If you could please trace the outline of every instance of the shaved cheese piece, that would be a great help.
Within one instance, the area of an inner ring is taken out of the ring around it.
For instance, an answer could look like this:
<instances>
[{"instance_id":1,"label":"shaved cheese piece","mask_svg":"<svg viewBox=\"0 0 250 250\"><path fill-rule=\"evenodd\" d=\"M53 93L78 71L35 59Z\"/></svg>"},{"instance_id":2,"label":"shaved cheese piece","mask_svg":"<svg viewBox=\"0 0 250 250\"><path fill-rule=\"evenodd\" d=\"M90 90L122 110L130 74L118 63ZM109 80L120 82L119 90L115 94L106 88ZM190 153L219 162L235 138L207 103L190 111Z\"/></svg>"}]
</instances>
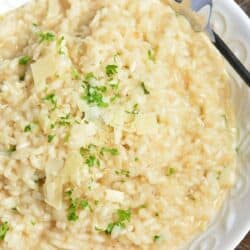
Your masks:
<instances>
[{"instance_id":1,"label":"shaved cheese piece","mask_svg":"<svg viewBox=\"0 0 250 250\"><path fill-rule=\"evenodd\" d=\"M92 137L97 133L97 129L95 124L94 123L90 123L86 124L77 124L71 127L71 135L69 141L69 146L72 148L78 148L86 145L90 143L91 143L92 139L93 139Z\"/></svg>"},{"instance_id":2,"label":"shaved cheese piece","mask_svg":"<svg viewBox=\"0 0 250 250\"><path fill-rule=\"evenodd\" d=\"M82 163L82 158L78 151L73 151L68 154L65 163L61 170L61 163L56 163L55 160L49 160L46 166L46 181L44 185L44 189L45 199L46 203L56 209L60 209L62 207L63 191L63 185L67 183L71 183L71 184L79 186L81 181L81 175L80 170Z\"/></svg>"},{"instance_id":3,"label":"shaved cheese piece","mask_svg":"<svg viewBox=\"0 0 250 250\"><path fill-rule=\"evenodd\" d=\"M80 185L81 178L80 171L81 166L83 161L81 156L79 152L75 151L73 151L68 154L68 155L63 169L61 175L62 179L64 183L68 183L68 182L78 186Z\"/></svg>"},{"instance_id":4,"label":"shaved cheese piece","mask_svg":"<svg viewBox=\"0 0 250 250\"><path fill-rule=\"evenodd\" d=\"M158 125L157 121L156 116L155 114L139 114L137 115L136 116L134 122L135 129L137 134L141 135L148 134L156 134L158 130Z\"/></svg>"},{"instance_id":5,"label":"shaved cheese piece","mask_svg":"<svg viewBox=\"0 0 250 250\"><path fill-rule=\"evenodd\" d=\"M62 181L58 176L63 166L63 160L53 159L49 159L45 165L45 170L46 180L44 185L44 189L45 199L46 203L55 208L56 208L60 209L62 205L62 192L63 186Z\"/></svg>"},{"instance_id":6,"label":"shaved cheese piece","mask_svg":"<svg viewBox=\"0 0 250 250\"><path fill-rule=\"evenodd\" d=\"M106 124L116 128L117 127L123 127L125 120L125 113L123 108L119 107L116 107L112 108L112 111L108 110L103 114L103 119Z\"/></svg>"},{"instance_id":7,"label":"shaved cheese piece","mask_svg":"<svg viewBox=\"0 0 250 250\"><path fill-rule=\"evenodd\" d=\"M54 55L50 54L37 60L35 63L31 64L31 68L35 86L39 89L43 88L45 85L46 79L51 76L53 76L56 72L57 69L56 64L56 59Z\"/></svg>"},{"instance_id":8,"label":"shaved cheese piece","mask_svg":"<svg viewBox=\"0 0 250 250\"><path fill-rule=\"evenodd\" d=\"M58 176L58 174L62 168L63 166L63 160L59 159L49 159L47 163L45 165L45 171L46 177L51 176Z\"/></svg>"},{"instance_id":9,"label":"shaved cheese piece","mask_svg":"<svg viewBox=\"0 0 250 250\"><path fill-rule=\"evenodd\" d=\"M116 190L108 189L106 191L106 200L113 202L122 203L124 200L124 193Z\"/></svg>"},{"instance_id":10,"label":"shaved cheese piece","mask_svg":"<svg viewBox=\"0 0 250 250\"><path fill-rule=\"evenodd\" d=\"M62 208L63 190L63 185L62 180L58 177L56 178L46 177L46 181L44 187L45 200L47 204L53 207L58 210Z\"/></svg>"}]
</instances>

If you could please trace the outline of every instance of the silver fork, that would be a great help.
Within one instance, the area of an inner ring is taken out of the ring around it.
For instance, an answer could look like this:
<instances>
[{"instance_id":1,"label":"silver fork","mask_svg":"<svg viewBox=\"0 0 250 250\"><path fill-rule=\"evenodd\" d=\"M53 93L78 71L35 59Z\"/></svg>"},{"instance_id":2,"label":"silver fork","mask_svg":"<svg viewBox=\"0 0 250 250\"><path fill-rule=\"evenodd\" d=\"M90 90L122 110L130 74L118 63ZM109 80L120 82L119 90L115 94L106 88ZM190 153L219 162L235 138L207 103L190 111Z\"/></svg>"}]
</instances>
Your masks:
<instances>
[{"instance_id":1,"label":"silver fork","mask_svg":"<svg viewBox=\"0 0 250 250\"><path fill-rule=\"evenodd\" d=\"M221 53L234 69L248 86L250 87L250 74L248 70L246 68L231 50L215 31L212 29L211 24L211 16L213 8L213 0L191 0L191 6L192 10L196 12L200 11L203 7L209 6L209 13L208 17L207 22L204 29L208 34L211 40L215 46ZM184 2L183 1L183 0L175 0L175 2L180 3Z\"/></svg>"}]
</instances>

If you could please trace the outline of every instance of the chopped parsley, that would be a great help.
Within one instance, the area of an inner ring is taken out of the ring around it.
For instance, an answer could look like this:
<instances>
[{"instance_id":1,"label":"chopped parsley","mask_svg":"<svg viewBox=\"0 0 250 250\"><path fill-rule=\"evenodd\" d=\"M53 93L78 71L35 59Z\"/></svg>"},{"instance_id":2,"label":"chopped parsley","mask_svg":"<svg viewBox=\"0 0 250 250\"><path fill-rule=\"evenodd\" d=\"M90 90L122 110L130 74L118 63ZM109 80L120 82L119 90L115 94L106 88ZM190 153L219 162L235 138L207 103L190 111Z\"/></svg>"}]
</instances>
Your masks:
<instances>
[{"instance_id":1,"label":"chopped parsley","mask_svg":"<svg viewBox=\"0 0 250 250\"><path fill-rule=\"evenodd\" d=\"M101 151L100 152L102 156L106 151L106 153L110 153L111 155L115 156L119 155L119 153L118 149L114 148L102 147Z\"/></svg>"},{"instance_id":2,"label":"chopped parsley","mask_svg":"<svg viewBox=\"0 0 250 250\"><path fill-rule=\"evenodd\" d=\"M28 56L26 55L22 57L19 59L19 65L26 65L28 63L30 63L28 62L32 59Z\"/></svg>"},{"instance_id":3,"label":"chopped parsley","mask_svg":"<svg viewBox=\"0 0 250 250\"><path fill-rule=\"evenodd\" d=\"M70 120L70 114L67 114L67 115L60 117L59 121L58 122L60 126L69 126L71 124L69 118Z\"/></svg>"},{"instance_id":4,"label":"chopped parsley","mask_svg":"<svg viewBox=\"0 0 250 250\"><path fill-rule=\"evenodd\" d=\"M176 170L174 168L170 167L168 167L166 173L167 176L173 176L171 175L175 174Z\"/></svg>"},{"instance_id":5,"label":"chopped parsley","mask_svg":"<svg viewBox=\"0 0 250 250\"><path fill-rule=\"evenodd\" d=\"M40 40L40 42L47 41L47 42L54 41L55 39L55 35L53 33L49 32L40 32L38 33Z\"/></svg>"},{"instance_id":6,"label":"chopped parsley","mask_svg":"<svg viewBox=\"0 0 250 250\"><path fill-rule=\"evenodd\" d=\"M138 159L140 158L136 157L134 159L136 162L140 160Z\"/></svg>"},{"instance_id":7,"label":"chopped parsley","mask_svg":"<svg viewBox=\"0 0 250 250\"><path fill-rule=\"evenodd\" d=\"M30 224L31 222L31 225L35 226L36 224L37 223L33 220L31 220Z\"/></svg>"},{"instance_id":8,"label":"chopped parsley","mask_svg":"<svg viewBox=\"0 0 250 250\"><path fill-rule=\"evenodd\" d=\"M153 50L148 50L147 53L148 59L152 61L155 61L155 57L152 51Z\"/></svg>"},{"instance_id":9,"label":"chopped parsley","mask_svg":"<svg viewBox=\"0 0 250 250\"><path fill-rule=\"evenodd\" d=\"M77 214L77 199L75 199L75 200L71 198L71 202L69 207L68 210L67 215L67 219L70 221L74 221L78 220L79 216Z\"/></svg>"},{"instance_id":10,"label":"chopped parsley","mask_svg":"<svg viewBox=\"0 0 250 250\"><path fill-rule=\"evenodd\" d=\"M150 93L148 89L146 87L144 82L141 82L141 85L140 85L143 90L143 91L145 95L149 95Z\"/></svg>"},{"instance_id":11,"label":"chopped parsley","mask_svg":"<svg viewBox=\"0 0 250 250\"><path fill-rule=\"evenodd\" d=\"M108 103L105 102L103 98L103 93L105 93L107 89L105 86L90 86L90 84L86 84L85 91L84 95L81 98L87 102L89 104L93 104L99 107L104 108L108 107Z\"/></svg>"},{"instance_id":12,"label":"chopped parsley","mask_svg":"<svg viewBox=\"0 0 250 250\"><path fill-rule=\"evenodd\" d=\"M78 70L74 68L71 73L73 79L75 80L79 80L80 79L80 75L78 71L76 71Z\"/></svg>"},{"instance_id":13,"label":"chopped parsley","mask_svg":"<svg viewBox=\"0 0 250 250\"><path fill-rule=\"evenodd\" d=\"M57 98L55 94L54 93L50 93L52 94L49 94L43 98L43 100L49 102L53 107L53 111L57 106Z\"/></svg>"},{"instance_id":14,"label":"chopped parsley","mask_svg":"<svg viewBox=\"0 0 250 250\"><path fill-rule=\"evenodd\" d=\"M107 234L111 234L115 226L116 227L125 228L126 226L126 222L130 222L131 216L131 211L130 209L126 210L118 209L116 214L117 220L114 222L108 224L106 228L107 229L101 229L97 227L95 227L96 230L101 232L105 232Z\"/></svg>"},{"instance_id":15,"label":"chopped parsley","mask_svg":"<svg viewBox=\"0 0 250 250\"><path fill-rule=\"evenodd\" d=\"M10 153L17 151L16 150L16 145L10 145L8 151Z\"/></svg>"},{"instance_id":16,"label":"chopped parsley","mask_svg":"<svg viewBox=\"0 0 250 250\"><path fill-rule=\"evenodd\" d=\"M122 170L117 170L114 172L118 175L122 175L126 177L130 177L130 171L125 169L120 169Z\"/></svg>"},{"instance_id":17,"label":"chopped parsley","mask_svg":"<svg viewBox=\"0 0 250 250\"><path fill-rule=\"evenodd\" d=\"M90 84L89 83L89 81L92 79L96 79L96 78L93 72L90 72L85 75L84 83Z\"/></svg>"},{"instance_id":18,"label":"chopped parsley","mask_svg":"<svg viewBox=\"0 0 250 250\"><path fill-rule=\"evenodd\" d=\"M89 205L88 201L83 199L84 200L80 200L79 203L79 207L82 209L84 209L88 207Z\"/></svg>"},{"instance_id":19,"label":"chopped parsley","mask_svg":"<svg viewBox=\"0 0 250 250\"><path fill-rule=\"evenodd\" d=\"M75 200L72 196L73 192L73 190L68 190L70 191L65 192L65 194L69 199L70 203L69 207L67 211L67 219L70 221L75 221L79 219L78 212L79 208L81 210L83 210L88 207L90 208L88 201L84 199L75 198Z\"/></svg>"},{"instance_id":20,"label":"chopped parsley","mask_svg":"<svg viewBox=\"0 0 250 250\"><path fill-rule=\"evenodd\" d=\"M51 129L54 129L55 128L55 124L53 122L50 126Z\"/></svg>"},{"instance_id":21,"label":"chopped parsley","mask_svg":"<svg viewBox=\"0 0 250 250\"><path fill-rule=\"evenodd\" d=\"M55 135L48 135L48 143L51 143L55 137Z\"/></svg>"},{"instance_id":22,"label":"chopped parsley","mask_svg":"<svg viewBox=\"0 0 250 250\"><path fill-rule=\"evenodd\" d=\"M31 130L31 124L29 124L25 126L24 131L25 132L30 132Z\"/></svg>"},{"instance_id":23,"label":"chopped parsley","mask_svg":"<svg viewBox=\"0 0 250 250\"><path fill-rule=\"evenodd\" d=\"M8 222L4 222L0 224L0 240L3 241L6 235L9 230L9 226Z\"/></svg>"},{"instance_id":24,"label":"chopped parsley","mask_svg":"<svg viewBox=\"0 0 250 250\"><path fill-rule=\"evenodd\" d=\"M99 159L95 158L97 157L93 155L90 155L86 160L85 162L88 166L90 168L96 166L100 167L98 166L100 166L100 162Z\"/></svg>"},{"instance_id":25,"label":"chopped parsley","mask_svg":"<svg viewBox=\"0 0 250 250\"><path fill-rule=\"evenodd\" d=\"M65 54L65 53L62 48L62 44L64 40L64 36L60 37L61 38L57 41L58 49L58 54L61 55Z\"/></svg>"},{"instance_id":26,"label":"chopped parsley","mask_svg":"<svg viewBox=\"0 0 250 250\"><path fill-rule=\"evenodd\" d=\"M155 235L153 238L154 242L158 241L160 238L160 236L159 235Z\"/></svg>"},{"instance_id":27,"label":"chopped parsley","mask_svg":"<svg viewBox=\"0 0 250 250\"><path fill-rule=\"evenodd\" d=\"M110 77L118 73L118 66L116 65L107 65L105 71L106 71L106 75L109 77Z\"/></svg>"},{"instance_id":28,"label":"chopped parsley","mask_svg":"<svg viewBox=\"0 0 250 250\"><path fill-rule=\"evenodd\" d=\"M136 104L134 104L131 111L126 111L126 113L130 114L135 115L139 114L138 106L137 102Z\"/></svg>"}]
</instances>

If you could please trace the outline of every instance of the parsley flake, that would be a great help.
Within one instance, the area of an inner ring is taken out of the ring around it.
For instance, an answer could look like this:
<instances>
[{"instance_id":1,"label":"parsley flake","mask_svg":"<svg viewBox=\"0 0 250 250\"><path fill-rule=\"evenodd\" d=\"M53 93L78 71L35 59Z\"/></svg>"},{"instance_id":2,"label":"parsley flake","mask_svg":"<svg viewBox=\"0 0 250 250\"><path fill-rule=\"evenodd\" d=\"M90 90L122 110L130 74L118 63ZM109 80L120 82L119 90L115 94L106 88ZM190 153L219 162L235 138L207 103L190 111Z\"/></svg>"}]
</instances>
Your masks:
<instances>
[{"instance_id":1,"label":"parsley flake","mask_svg":"<svg viewBox=\"0 0 250 250\"><path fill-rule=\"evenodd\" d=\"M143 90L143 91L145 95L149 95L150 93L148 89L146 87L144 82L141 82L141 85L140 85Z\"/></svg>"},{"instance_id":2,"label":"parsley flake","mask_svg":"<svg viewBox=\"0 0 250 250\"><path fill-rule=\"evenodd\" d=\"M29 124L25 126L24 131L25 132L30 132L31 130L31 124Z\"/></svg>"},{"instance_id":3,"label":"parsley flake","mask_svg":"<svg viewBox=\"0 0 250 250\"><path fill-rule=\"evenodd\" d=\"M9 226L8 222L2 222L4 223L0 224L0 240L3 241L4 240L6 235L9 230Z\"/></svg>"},{"instance_id":4,"label":"parsley flake","mask_svg":"<svg viewBox=\"0 0 250 250\"><path fill-rule=\"evenodd\" d=\"M152 51L153 50L148 50L147 52L148 58L149 60L154 61L155 61L155 57Z\"/></svg>"},{"instance_id":5,"label":"parsley flake","mask_svg":"<svg viewBox=\"0 0 250 250\"><path fill-rule=\"evenodd\" d=\"M60 38L57 42L58 50L58 54L61 55L65 54L65 53L62 48L62 44L64 40L64 36L60 37Z\"/></svg>"},{"instance_id":6,"label":"parsley flake","mask_svg":"<svg viewBox=\"0 0 250 250\"><path fill-rule=\"evenodd\" d=\"M78 71L76 71L78 70L74 68L71 73L73 80L79 80L80 79L80 75Z\"/></svg>"},{"instance_id":7,"label":"parsley flake","mask_svg":"<svg viewBox=\"0 0 250 250\"><path fill-rule=\"evenodd\" d=\"M126 113L130 114L135 115L139 114L138 106L137 102L135 105L134 103L132 110L130 111L126 111Z\"/></svg>"},{"instance_id":8,"label":"parsley flake","mask_svg":"<svg viewBox=\"0 0 250 250\"><path fill-rule=\"evenodd\" d=\"M110 153L111 155L115 156L119 155L119 153L118 149L114 148L102 147L101 152L100 152L102 156L106 151L106 153Z\"/></svg>"},{"instance_id":9,"label":"parsley flake","mask_svg":"<svg viewBox=\"0 0 250 250\"><path fill-rule=\"evenodd\" d=\"M105 71L106 71L106 75L109 77L110 77L118 73L118 66L116 65L107 65Z\"/></svg>"},{"instance_id":10,"label":"parsley flake","mask_svg":"<svg viewBox=\"0 0 250 250\"><path fill-rule=\"evenodd\" d=\"M160 236L159 235L155 235L153 238L154 242L158 241L160 238Z\"/></svg>"},{"instance_id":11,"label":"parsley flake","mask_svg":"<svg viewBox=\"0 0 250 250\"><path fill-rule=\"evenodd\" d=\"M38 33L40 40L40 42L47 41L47 42L54 41L55 39L55 35L53 33L49 32L41 32L39 33Z\"/></svg>"},{"instance_id":12,"label":"parsley flake","mask_svg":"<svg viewBox=\"0 0 250 250\"><path fill-rule=\"evenodd\" d=\"M54 93L50 93L52 94L49 94L43 98L43 100L49 102L53 107L53 111L57 106L57 98L55 94Z\"/></svg>"},{"instance_id":13,"label":"parsley flake","mask_svg":"<svg viewBox=\"0 0 250 250\"><path fill-rule=\"evenodd\" d=\"M96 166L100 167L98 166L100 166L100 161L95 157L97 156L91 155L86 159L85 163L88 165L89 168Z\"/></svg>"},{"instance_id":14,"label":"parsley flake","mask_svg":"<svg viewBox=\"0 0 250 250\"><path fill-rule=\"evenodd\" d=\"M17 151L16 150L16 145L10 145L8 151L10 153Z\"/></svg>"},{"instance_id":15,"label":"parsley flake","mask_svg":"<svg viewBox=\"0 0 250 250\"><path fill-rule=\"evenodd\" d=\"M122 175L126 177L130 177L130 171L125 169L120 169L122 170L117 170L114 172L118 175Z\"/></svg>"},{"instance_id":16,"label":"parsley flake","mask_svg":"<svg viewBox=\"0 0 250 250\"><path fill-rule=\"evenodd\" d=\"M28 56L26 55L22 57L19 59L19 65L26 65L28 63L30 63L28 62L32 59Z\"/></svg>"},{"instance_id":17,"label":"parsley flake","mask_svg":"<svg viewBox=\"0 0 250 250\"><path fill-rule=\"evenodd\" d=\"M93 104L99 107L104 108L108 107L108 103L104 102L103 98L103 93L107 90L105 86L90 86L88 83L86 86L85 93L81 98L87 102L89 104Z\"/></svg>"},{"instance_id":18,"label":"parsley flake","mask_svg":"<svg viewBox=\"0 0 250 250\"><path fill-rule=\"evenodd\" d=\"M60 117L59 122L58 120L59 125L64 126L69 126L71 124L69 118L70 118L70 114L67 114L67 115Z\"/></svg>"},{"instance_id":19,"label":"parsley flake","mask_svg":"<svg viewBox=\"0 0 250 250\"><path fill-rule=\"evenodd\" d=\"M175 174L176 170L174 168L170 167L168 168L167 169L166 175L169 176L173 176L171 175Z\"/></svg>"},{"instance_id":20,"label":"parsley flake","mask_svg":"<svg viewBox=\"0 0 250 250\"><path fill-rule=\"evenodd\" d=\"M55 136L56 135L48 135L48 141L50 144L53 140Z\"/></svg>"},{"instance_id":21,"label":"parsley flake","mask_svg":"<svg viewBox=\"0 0 250 250\"><path fill-rule=\"evenodd\" d=\"M115 226L116 227L125 228L126 226L126 222L129 222L131 218L131 211L130 209L126 210L118 209L117 212L116 217L117 215L117 220L114 222L108 224L106 228L107 229L101 229L97 227L95 227L96 230L101 232L105 232L107 234L111 234Z\"/></svg>"},{"instance_id":22,"label":"parsley flake","mask_svg":"<svg viewBox=\"0 0 250 250\"><path fill-rule=\"evenodd\" d=\"M70 205L67 212L67 219L70 221L75 221L79 219L79 217L77 213L79 209L82 210L83 210L88 207L90 208L88 201L84 199L77 199L79 198L74 199L72 196L73 192L73 190L69 190L65 192L65 194L68 198L70 202Z\"/></svg>"}]
</instances>

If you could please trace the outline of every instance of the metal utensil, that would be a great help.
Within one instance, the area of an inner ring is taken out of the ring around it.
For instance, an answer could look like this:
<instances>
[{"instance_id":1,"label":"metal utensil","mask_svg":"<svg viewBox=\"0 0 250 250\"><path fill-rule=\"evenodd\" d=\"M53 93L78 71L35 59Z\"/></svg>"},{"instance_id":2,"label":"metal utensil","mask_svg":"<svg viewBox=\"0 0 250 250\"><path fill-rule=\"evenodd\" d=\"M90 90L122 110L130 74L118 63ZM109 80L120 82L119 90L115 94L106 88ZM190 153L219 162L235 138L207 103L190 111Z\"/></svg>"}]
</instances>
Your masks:
<instances>
[{"instance_id":1,"label":"metal utensil","mask_svg":"<svg viewBox=\"0 0 250 250\"><path fill-rule=\"evenodd\" d=\"M207 21L204 29L205 29L211 40L215 46L221 53L234 69L239 75L246 84L250 87L250 73L237 57L232 51L220 37L212 28L211 25L211 16L213 8L213 0L190 0L192 10L196 12L200 11L202 9L207 6L209 6L209 13ZM183 1L183 0L175 0L175 2L180 3L184 2Z\"/></svg>"}]
</instances>

